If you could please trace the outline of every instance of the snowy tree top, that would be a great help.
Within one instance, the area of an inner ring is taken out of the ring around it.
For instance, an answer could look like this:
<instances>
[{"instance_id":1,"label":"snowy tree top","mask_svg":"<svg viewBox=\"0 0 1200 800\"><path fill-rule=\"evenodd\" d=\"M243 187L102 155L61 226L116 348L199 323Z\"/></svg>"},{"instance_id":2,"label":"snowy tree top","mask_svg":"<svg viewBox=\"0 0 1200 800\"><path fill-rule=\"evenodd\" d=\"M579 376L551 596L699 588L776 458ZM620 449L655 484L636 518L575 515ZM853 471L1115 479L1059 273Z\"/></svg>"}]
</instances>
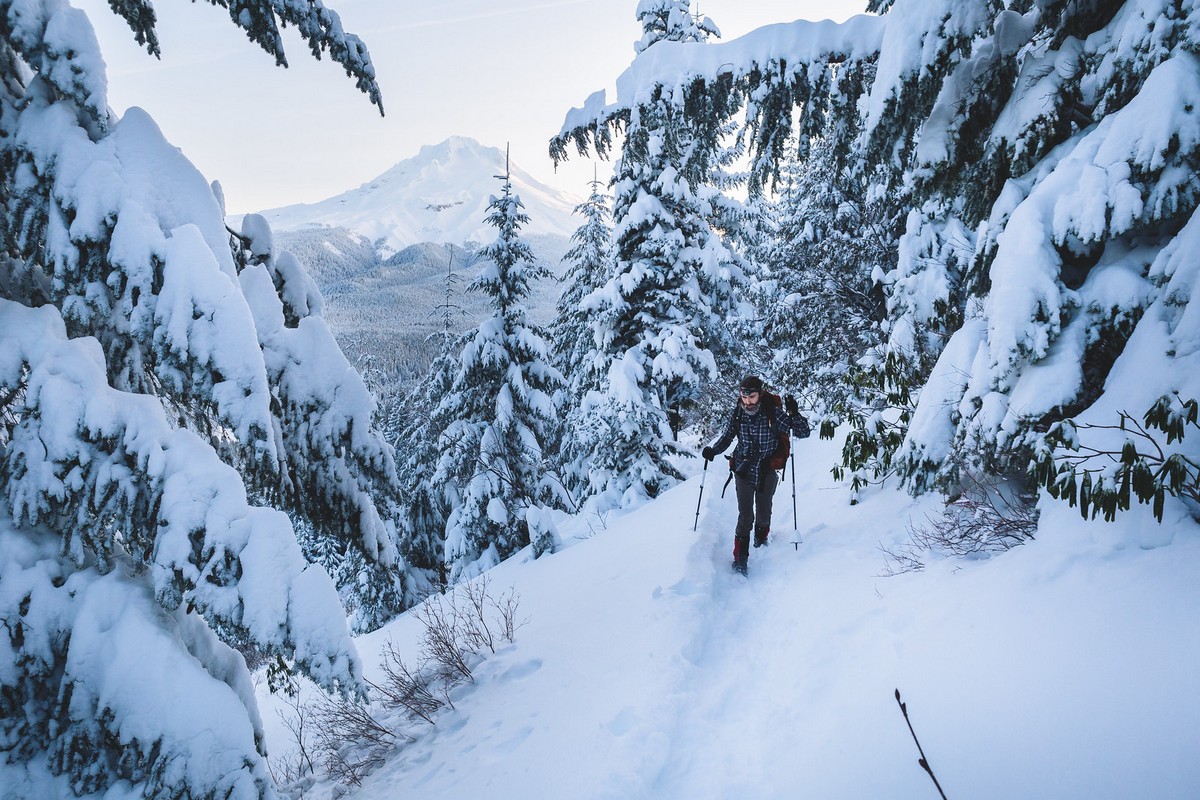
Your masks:
<instances>
[{"instance_id":1,"label":"snowy tree top","mask_svg":"<svg viewBox=\"0 0 1200 800\"><path fill-rule=\"evenodd\" d=\"M684 42L705 42L710 36L720 38L720 31L710 18L693 16L690 7L690 0L640 0L637 7L636 16L643 27L644 34L634 45L635 52L641 53L651 46L663 41Z\"/></svg>"}]
</instances>

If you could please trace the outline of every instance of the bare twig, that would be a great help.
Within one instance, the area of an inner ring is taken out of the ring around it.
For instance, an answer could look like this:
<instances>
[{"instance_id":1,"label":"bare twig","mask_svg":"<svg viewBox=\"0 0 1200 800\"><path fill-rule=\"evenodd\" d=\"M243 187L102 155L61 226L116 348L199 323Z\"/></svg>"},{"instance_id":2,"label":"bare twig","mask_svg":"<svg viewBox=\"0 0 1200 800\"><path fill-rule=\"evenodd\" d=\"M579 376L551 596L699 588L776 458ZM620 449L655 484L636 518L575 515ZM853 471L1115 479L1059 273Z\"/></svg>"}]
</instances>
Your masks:
<instances>
[{"instance_id":1,"label":"bare twig","mask_svg":"<svg viewBox=\"0 0 1200 800\"><path fill-rule=\"evenodd\" d=\"M366 705L338 698L326 698L316 703L314 717L318 730L318 748L323 757L323 763L330 776L344 784L360 785L362 778L385 761L387 754L395 745L398 735L373 717Z\"/></svg>"},{"instance_id":2,"label":"bare twig","mask_svg":"<svg viewBox=\"0 0 1200 800\"><path fill-rule=\"evenodd\" d=\"M507 593L497 598L493 597L489 598L489 602L499 616L499 623L501 627L501 633L509 643L513 643L516 630L528 622L528 618L517 621L517 612L519 604L519 596L516 592L514 587L510 587Z\"/></svg>"},{"instance_id":3,"label":"bare twig","mask_svg":"<svg viewBox=\"0 0 1200 800\"><path fill-rule=\"evenodd\" d=\"M278 716L296 744L296 749L291 756L285 755L278 760L277 765L272 767L272 772L277 784L283 785L315 773L316 769L312 752L313 747L312 734L314 711L312 704L302 702L298 694L293 694L285 701L290 709L291 713L286 713L282 710L277 711Z\"/></svg>"},{"instance_id":4,"label":"bare twig","mask_svg":"<svg viewBox=\"0 0 1200 800\"><path fill-rule=\"evenodd\" d=\"M429 671L423 668L414 669L405 664L390 642L385 646L384 659L381 666L386 678L382 687L371 682L371 686L380 692L386 704L404 709L410 720L420 719L430 724L435 724L434 715L442 708L448 706L453 707L447 698L439 695L435 691Z\"/></svg>"},{"instance_id":5,"label":"bare twig","mask_svg":"<svg viewBox=\"0 0 1200 800\"><path fill-rule=\"evenodd\" d=\"M452 684L464 681L473 682L471 662L474 653L464 642L460 630L459 613L452 602L448 605L441 596L431 595L416 613L425 628L422 644L422 651L428 661L434 666L438 678Z\"/></svg>"},{"instance_id":6,"label":"bare twig","mask_svg":"<svg viewBox=\"0 0 1200 800\"><path fill-rule=\"evenodd\" d=\"M495 635L488 624L486 611L489 604L488 588L490 580L486 574L463 585L462 592L467 608L462 610L462 615L460 620L463 637L469 647L480 653L485 647L490 653L495 653L497 644Z\"/></svg>"}]
</instances>

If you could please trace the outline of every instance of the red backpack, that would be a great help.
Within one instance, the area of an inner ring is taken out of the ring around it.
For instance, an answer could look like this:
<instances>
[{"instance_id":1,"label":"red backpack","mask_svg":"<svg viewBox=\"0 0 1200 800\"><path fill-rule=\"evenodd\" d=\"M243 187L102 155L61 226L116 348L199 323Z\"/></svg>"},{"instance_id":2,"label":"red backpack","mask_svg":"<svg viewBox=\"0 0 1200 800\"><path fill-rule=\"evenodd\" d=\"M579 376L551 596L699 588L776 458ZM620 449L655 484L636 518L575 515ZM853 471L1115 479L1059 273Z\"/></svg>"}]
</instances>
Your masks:
<instances>
[{"instance_id":1,"label":"red backpack","mask_svg":"<svg viewBox=\"0 0 1200 800\"><path fill-rule=\"evenodd\" d=\"M771 428L779 440L779 444L770 459L770 467L775 470L785 469L790 453L790 436L787 430L780 429L777 423L777 412L782 406L782 400L780 396L764 391L763 400Z\"/></svg>"}]
</instances>

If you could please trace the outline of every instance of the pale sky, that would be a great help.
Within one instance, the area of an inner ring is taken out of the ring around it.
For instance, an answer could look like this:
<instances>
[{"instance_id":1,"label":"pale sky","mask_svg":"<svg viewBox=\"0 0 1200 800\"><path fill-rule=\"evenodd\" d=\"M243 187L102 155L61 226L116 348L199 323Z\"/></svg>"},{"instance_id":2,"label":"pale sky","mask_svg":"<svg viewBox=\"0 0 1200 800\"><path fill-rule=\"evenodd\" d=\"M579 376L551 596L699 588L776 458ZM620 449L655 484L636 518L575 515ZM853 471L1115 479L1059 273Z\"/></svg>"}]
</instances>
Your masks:
<instances>
[{"instance_id":1,"label":"pale sky","mask_svg":"<svg viewBox=\"0 0 1200 800\"><path fill-rule=\"evenodd\" d=\"M109 103L120 114L134 104L147 110L167 135L209 179L221 181L230 214L318 201L365 183L426 145L459 134L502 149L510 142L513 161L549 185L583 196L593 171L592 162L574 156L555 173L547 152L549 139L559 131L567 111L598 89L608 88L633 58L633 43L640 35L632 0L325 0L340 15L345 29L361 36L371 51L387 112L383 118L338 66L326 58L317 63L291 27L283 32L289 67L284 70L233 26L226 10L204 3L156 2L162 61L138 49L128 28L108 9L107 0L72 0L92 18L109 70ZM865 8L865 0L700 0L699 11L715 20L726 41L762 25L802 18L843 20ZM601 177L608 175L608 164L600 163Z\"/></svg>"}]
</instances>

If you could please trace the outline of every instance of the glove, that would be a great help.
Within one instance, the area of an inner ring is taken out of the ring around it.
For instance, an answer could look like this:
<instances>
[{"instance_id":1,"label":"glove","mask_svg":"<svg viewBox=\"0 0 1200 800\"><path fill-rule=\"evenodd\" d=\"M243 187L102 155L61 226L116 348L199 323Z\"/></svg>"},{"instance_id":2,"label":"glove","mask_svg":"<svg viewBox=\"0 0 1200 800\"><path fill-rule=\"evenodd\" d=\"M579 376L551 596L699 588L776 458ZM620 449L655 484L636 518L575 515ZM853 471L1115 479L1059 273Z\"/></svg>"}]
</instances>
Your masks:
<instances>
[{"instance_id":1,"label":"glove","mask_svg":"<svg viewBox=\"0 0 1200 800\"><path fill-rule=\"evenodd\" d=\"M792 417L799 416L799 411L798 404L794 396L786 395L784 398L784 406L787 414Z\"/></svg>"},{"instance_id":2,"label":"glove","mask_svg":"<svg viewBox=\"0 0 1200 800\"><path fill-rule=\"evenodd\" d=\"M702 449L702 456L706 462L712 461L716 455L716 451L711 447L707 446Z\"/></svg>"}]
</instances>

